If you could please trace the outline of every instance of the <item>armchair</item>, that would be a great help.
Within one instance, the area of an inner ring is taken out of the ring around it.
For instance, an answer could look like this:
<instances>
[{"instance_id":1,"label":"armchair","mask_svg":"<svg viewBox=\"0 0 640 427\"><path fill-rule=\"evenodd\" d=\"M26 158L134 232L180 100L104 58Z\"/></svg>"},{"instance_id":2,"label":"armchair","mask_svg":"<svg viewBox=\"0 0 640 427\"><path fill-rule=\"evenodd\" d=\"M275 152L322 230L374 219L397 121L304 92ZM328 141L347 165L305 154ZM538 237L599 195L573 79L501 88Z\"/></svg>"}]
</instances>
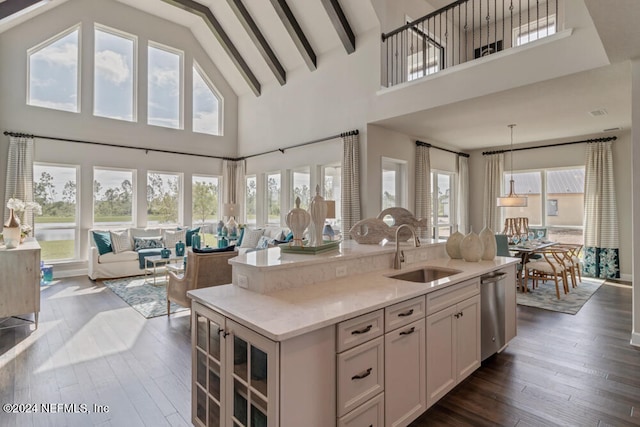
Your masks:
<instances>
[{"instance_id":1,"label":"armchair","mask_svg":"<svg viewBox=\"0 0 640 427\"><path fill-rule=\"evenodd\" d=\"M195 289L232 283L232 267L227 261L238 254L232 251L211 253L194 253L190 247L187 252L187 262L185 274L181 277L173 272L168 272L169 280L167 284L167 312L169 316L170 303L173 302L185 307L191 307L191 302L187 295L187 291Z\"/></svg>"}]
</instances>

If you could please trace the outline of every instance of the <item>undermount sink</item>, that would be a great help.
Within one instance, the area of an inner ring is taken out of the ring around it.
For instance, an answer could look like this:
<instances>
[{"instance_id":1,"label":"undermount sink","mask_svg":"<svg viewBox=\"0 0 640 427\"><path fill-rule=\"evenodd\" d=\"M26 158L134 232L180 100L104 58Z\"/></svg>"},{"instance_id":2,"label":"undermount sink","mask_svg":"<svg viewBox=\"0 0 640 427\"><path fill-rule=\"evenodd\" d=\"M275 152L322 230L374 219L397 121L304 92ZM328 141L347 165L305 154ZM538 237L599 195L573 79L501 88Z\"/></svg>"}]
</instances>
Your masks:
<instances>
[{"instance_id":1,"label":"undermount sink","mask_svg":"<svg viewBox=\"0 0 640 427\"><path fill-rule=\"evenodd\" d=\"M391 278L400 280L421 283L426 283L451 276L461 272L460 270L449 269L441 268L427 267L422 269L409 271L389 276Z\"/></svg>"}]
</instances>

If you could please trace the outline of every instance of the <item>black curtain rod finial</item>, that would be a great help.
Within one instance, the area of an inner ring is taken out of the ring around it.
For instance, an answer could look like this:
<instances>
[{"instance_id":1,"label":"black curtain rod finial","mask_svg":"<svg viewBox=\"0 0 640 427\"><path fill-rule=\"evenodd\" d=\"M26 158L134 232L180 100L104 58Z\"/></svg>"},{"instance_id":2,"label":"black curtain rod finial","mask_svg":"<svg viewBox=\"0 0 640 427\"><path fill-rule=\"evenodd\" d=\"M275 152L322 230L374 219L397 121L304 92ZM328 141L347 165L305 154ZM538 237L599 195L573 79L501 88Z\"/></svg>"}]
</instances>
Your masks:
<instances>
[{"instance_id":1,"label":"black curtain rod finial","mask_svg":"<svg viewBox=\"0 0 640 427\"><path fill-rule=\"evenodd\" d=\"M285 149L279 148L278 151L280 151L283 155L285 153Z\"/></svg>"}]
</instances>

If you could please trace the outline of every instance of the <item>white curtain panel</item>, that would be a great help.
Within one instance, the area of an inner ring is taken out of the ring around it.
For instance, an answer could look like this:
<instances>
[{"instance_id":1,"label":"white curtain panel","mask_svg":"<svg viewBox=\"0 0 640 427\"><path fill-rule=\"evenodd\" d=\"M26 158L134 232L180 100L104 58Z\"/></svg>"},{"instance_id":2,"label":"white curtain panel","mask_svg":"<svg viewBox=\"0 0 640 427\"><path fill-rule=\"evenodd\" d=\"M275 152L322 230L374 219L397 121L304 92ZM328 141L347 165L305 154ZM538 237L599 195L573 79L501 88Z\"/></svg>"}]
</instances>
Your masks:
<instances>
[{"instance_id":1,"label":"white curtain panel","mask_svg":"<svg viewBox=\"0 0 640 427\"><path fill-rule=\"evenodd\" d=\"M490 227L496 234L502 230L502 214L501 210L497 205L497 198L502 195L502 187L504 168L504 153L499 153L485 156L485 175L484 198L483 219L484 227ZM477 233L481 230L475 230Z\"/></svg>"},{"instance_id":2,"label":"white curtain panel","mask_svg":"<svg viewBox=\"0 0 640 427\"><path fill-rule=\"evenodd\" d=\"M15 137L10 137L7 161L7 170L5 190L4 211L4 215L2 223L4 223L8 217L9 211L5 206L10 198L16 198L26 202L34 202L34 181L33 164L35 152L34 138L25 136ZM22 219L23 223L33 225L33 212L27 211Z\"/></svg>"},{"instance_id":3,"label":"white curtain panel","mask_svg":"<svg viewBox=\"0 0 640 427\"><path fill-rule=\"evenodd\" d=\"M430 157L429 146L417 145L416 150L415 183L415 216L420 219L427 218L427 227L423 230L418 230L420 237L429 237L432 224L431 217L432 200L431 193L431 180Z\"/></svg>"},{"instance_id":4,"label":"white curtain panel","mask_svg":"<svg viewBox=\"0 0 640 427\"><path fill-rule=\"evenodd\" d=\"M245 176L245 160L240 160L236 161L232 160L223 160L223 203L234 203L238 205L239 210L236 218L244 218L244 207L243 205L245 190L244 180Z\"/></svg>"},{"instance_id":5,"label":"white curtain panel","mask_svg":"<svg viewBox=\"0 0 640 427\"><path fill-rule=\"evenodd\" d=\"M458 226L458 231L464 234L468 233L469 221L469 157L458 155L458 179L457 192L458 220L457 218Z\"/></svg>"},{"instance_id":6,"label":"white curtain panel","mask_svg":"<svg viewBox=\"0 0 640 427\"><path fill-rule=\"evenodd\" d=\"M342 188L342 205L342 234L344 239L351 239L349 232L355 223L359 222L361 218L360 187L360 161L359 138L358 134L354 135L350 133L342 136L343 142L343 158L341 182Z\"/></svg>"},{"instance_id":7,"label":"white curtain panel","mask_svg":"<svg viewBox=\"0 0 640 427\"><path fill-rule=\"evenodd\" d=\"M611 142L600 142L587 144L585 171L584 230L585 261L584 265L585 273L591 276L605 278L619 278L619 261L618 257L619 237L615 188L614 183L613 158L611 148Z\"/></svg>"}]
</instances>

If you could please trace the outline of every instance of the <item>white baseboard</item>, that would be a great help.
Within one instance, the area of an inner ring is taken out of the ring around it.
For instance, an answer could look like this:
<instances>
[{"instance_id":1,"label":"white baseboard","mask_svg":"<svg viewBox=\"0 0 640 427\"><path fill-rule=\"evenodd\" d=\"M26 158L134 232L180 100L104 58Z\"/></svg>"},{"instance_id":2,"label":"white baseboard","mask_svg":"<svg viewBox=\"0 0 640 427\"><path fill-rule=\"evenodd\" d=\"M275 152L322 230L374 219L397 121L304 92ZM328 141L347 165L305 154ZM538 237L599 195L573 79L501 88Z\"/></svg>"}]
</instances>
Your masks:
<instances>
[{"instance_id":1,"label":"white baseboard","mask_svg":"<svg viewBox=\"0 0 640 427\"><path fill-rule=\"evenodd\" d=\"M632 332L630 344L637 347L640 347L640 333L638 332Z\"/></svg>"},{"instance_id":2,"label":"white baseboard","mask_svg":"<svg viewBox=\"0 0 640 427\"><path fill-rule=\"evenodd\" d=\"M633 278L632 274L621 274L621 280L632 282L632 276Z\"/></svg>"}]
</instances>

